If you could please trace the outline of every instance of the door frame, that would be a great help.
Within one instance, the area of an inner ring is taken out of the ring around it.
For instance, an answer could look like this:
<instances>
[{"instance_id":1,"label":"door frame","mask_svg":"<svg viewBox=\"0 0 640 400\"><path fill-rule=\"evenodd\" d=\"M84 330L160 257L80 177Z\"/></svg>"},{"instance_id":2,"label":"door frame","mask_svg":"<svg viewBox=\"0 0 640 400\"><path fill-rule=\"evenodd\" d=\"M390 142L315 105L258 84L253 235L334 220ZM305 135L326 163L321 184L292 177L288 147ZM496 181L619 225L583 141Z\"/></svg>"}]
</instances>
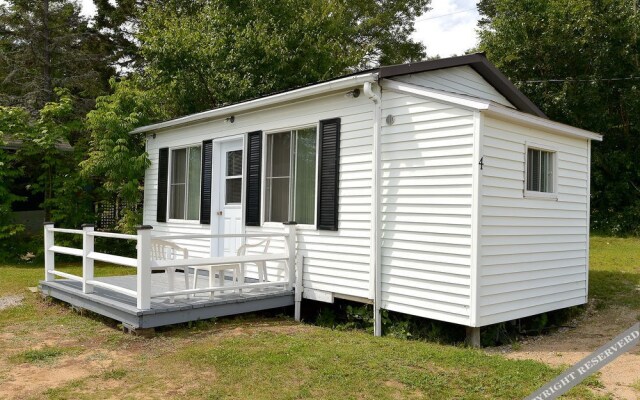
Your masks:
<instances>
[{"instance_id":1,"label":"door frame","mask_svg":"<svg viewBox=\"0 0 640 400\"><path fill-rule=\"evenodd\" d=\"M236 135L213 139L212 159L212 182L211 205L211 234L216 235L219 233L220 218L217 213L223 205L220 203L222 183L221 179L223 163L222 162L222 145L232 141L240 141L240 146L243 152L242 173L241 208L241 234L245 234L245 200L246 164L245 160L246 154L246 144L245 135ZM212 257L221 256L219 253L219 238L211 238L210 247L210 253ZM242 243L245 242L243 237Z\"/></svg>"}]
</instances>

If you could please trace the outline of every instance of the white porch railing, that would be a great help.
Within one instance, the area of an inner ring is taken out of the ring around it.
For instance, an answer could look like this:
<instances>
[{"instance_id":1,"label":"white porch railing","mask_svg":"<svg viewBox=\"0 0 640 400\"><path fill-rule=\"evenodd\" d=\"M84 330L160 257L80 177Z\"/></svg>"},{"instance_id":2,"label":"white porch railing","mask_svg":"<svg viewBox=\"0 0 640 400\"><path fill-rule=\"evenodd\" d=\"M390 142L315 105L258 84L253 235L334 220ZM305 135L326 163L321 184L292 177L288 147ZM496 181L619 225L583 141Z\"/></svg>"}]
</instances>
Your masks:
<instances>
[{"instance_id":1,"label":"white porch railing","mask_svg":"<svg viewBox=\"0 0 640 400\"><path fill-rule=\"evenodd\" d=\"M137 308L141 310L151 309L151 298L162 297L187 296L199 293L272 287L280 287L290 290L297 286L296 276L300 275L296 270L296 223L286 224L283 233L212 235L207 234L167 235L152 236L152 226L139 226L136 235L101 232L94 231L93 225L83 225L81 230L55 228L53 223L44 223L45 282L55 281L55 276L81 282L83 293L90 294L98 287L136 298ZM163 270L179 268L188 273L189 267L227 265L241 265L257 262L280 262L284 264L284 276L282 280L251 283L241 282L231 286L210 286L202 288L189 288L152 293L151 274L152 270ZM167 260L152 260L152 239L160 239L164 241L205 238L278 238L284 238L285 246L284 252L273 254L242 255L229 257L188 258ZM134 290L97 280L94 275L94 261L100 261L128 267L136 268L136 290ZM94 242L96 237L137 241L137 258L112 255L95 251ZM55 269L55 253L82 257L82 276L78 276ZM61 233L82 235L82 249L55 245L55 233Z\"/></svg>"}]
</instances>

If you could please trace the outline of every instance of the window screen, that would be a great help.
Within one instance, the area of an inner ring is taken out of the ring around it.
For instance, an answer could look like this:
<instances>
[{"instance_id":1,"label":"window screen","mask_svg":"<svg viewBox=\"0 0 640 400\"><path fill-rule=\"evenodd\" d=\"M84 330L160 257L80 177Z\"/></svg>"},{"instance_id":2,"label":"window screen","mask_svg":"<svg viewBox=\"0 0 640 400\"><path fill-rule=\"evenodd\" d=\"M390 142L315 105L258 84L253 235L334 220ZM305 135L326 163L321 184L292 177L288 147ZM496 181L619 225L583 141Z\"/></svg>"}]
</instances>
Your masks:
<instances>
[{"instance_id":1,"label":"window screen","mask_svg":"<svg viewBox=\"0 0 640 400\"><path fill-rule=\"evenodd\" d=\"M266 199L265 204L266 215L265 220L269 222L284 222L293 220L300 224L314 224L316 188L316 150L317 134L316 127L272 134L267 135L266 185L265 190Z\"/></svg>"},{"instance_id":2,"label":"window screen","mask_svg":"<svg viewBox=\"0 0 640 400\"><path fill-rule=\"evenodd\" d=\"M201 166L201 146L195 146L192 147L171 150L170 194L169 218L174 219L199 220L200 204Z\"/></svg>"},{"instance_id":3,"label":"window screen","mask_svg":"<svg viewBox=\"0 0 640 400\"><path fill-rule=\"evenodd\" d=\"M540 150L540 149L529 148L527 151L527 190L537 192L554 193L554 180L555 178L553 174L554 168L554 153L549 151Z\"/></svg>"}]
</instances>

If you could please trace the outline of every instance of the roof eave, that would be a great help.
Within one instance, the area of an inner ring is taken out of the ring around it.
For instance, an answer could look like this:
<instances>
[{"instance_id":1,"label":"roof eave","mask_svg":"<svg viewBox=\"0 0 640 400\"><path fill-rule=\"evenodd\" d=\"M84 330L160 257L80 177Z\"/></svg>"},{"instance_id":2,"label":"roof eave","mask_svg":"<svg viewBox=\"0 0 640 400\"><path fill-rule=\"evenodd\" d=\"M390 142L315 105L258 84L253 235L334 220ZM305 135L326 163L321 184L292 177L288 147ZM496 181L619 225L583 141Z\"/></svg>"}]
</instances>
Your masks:
<instances>
[{"instance_id":1,"label":"roof eave","mask_svg":"<svg viewBox=\"0 0 640 400\"><path fill-rule=\"evenodd\" d=\"M385 79L380 82L383 89L405 93L419 97L455 105L467 109L482 112L490 116L562 135L584 139L600 141L603 140L603 136L599 134L550 120L545 117L540 117L487 100L460 94L452 93L424 87L389 79Z\"/></svg>"},{"instance_id":2,"label":"roof eave","mask_svg":"<svg viewBox=\"0 0 640 400\"><path fill-rule=\"evenodd\" d=\"M301 88L235 104L167 121L141 127L134 129L131 134L145 133L155 131L193 124L226 117L239 113L277 105L284 103L322 94L328 94L332 92L348 89L369 82L376 82L379 75L375 72L367 72L365 73L351 76Z\"/></svg>"},{"instance_id":3,"label":"roof eave","mask_svg":"<svg viewBox=\"0 0 640 400\"><path fill-rule=\"evenodd\" d=\"M493 103L491 103L487 108L480 111L494 118L505 120L540 129L561 135L590 140L603 141L603 135L593 132L554 121L547 118L543 118L535 116L515 110Z\"/></svg>"}]
</instances>

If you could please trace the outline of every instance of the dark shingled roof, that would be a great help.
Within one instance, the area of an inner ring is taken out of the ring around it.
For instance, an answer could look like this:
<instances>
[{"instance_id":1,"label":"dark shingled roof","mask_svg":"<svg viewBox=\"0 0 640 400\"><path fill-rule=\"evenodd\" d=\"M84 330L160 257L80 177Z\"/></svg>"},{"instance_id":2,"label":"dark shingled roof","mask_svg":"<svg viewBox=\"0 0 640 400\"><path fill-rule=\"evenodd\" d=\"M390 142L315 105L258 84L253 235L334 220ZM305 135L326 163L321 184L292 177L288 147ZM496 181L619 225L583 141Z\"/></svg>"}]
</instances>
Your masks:
<instances>
[{"instance_id":1,"label":"dark shingled roof","mask_svg":"<svg viewBox=\"0 0 640 400\"><path fill-rule=\"evenodd\" d=\"M462 56L389 66L383 66L377 69L380 78L388 78L397 76L462 66L469 66L479 74L501 94L519 110L540 117L547 118L547 116L534 104L502 73L492 64L491 64L482 53L476 53Z\"/></svg>"}]
</instances>

